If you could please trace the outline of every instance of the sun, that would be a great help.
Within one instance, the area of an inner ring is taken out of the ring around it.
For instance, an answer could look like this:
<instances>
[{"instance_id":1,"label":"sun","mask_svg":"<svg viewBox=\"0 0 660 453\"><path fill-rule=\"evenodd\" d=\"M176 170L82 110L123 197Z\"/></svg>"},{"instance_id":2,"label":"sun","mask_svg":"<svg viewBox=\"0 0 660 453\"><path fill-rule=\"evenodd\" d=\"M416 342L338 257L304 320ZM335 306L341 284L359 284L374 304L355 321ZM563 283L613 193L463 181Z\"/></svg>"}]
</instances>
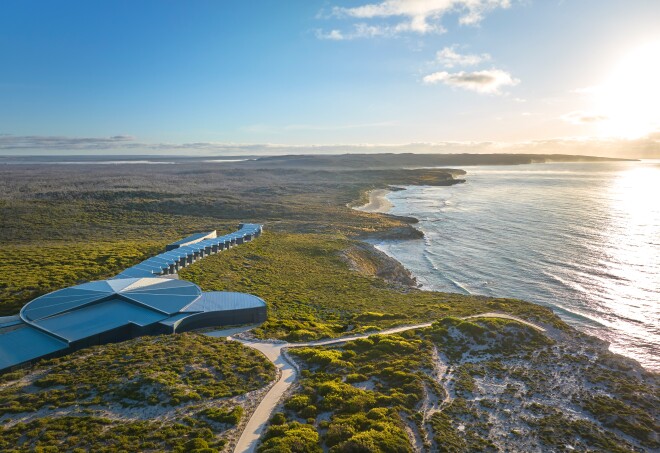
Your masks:
<instances>
[{"instance_id":1,"label":"sun","mask_svg":"<svg viewBox=\"0 0 660 453\"><path fill-rule=\"evenodd\" d=\"M616 65L605 82L598 89L596 93L597 111L602 113L605 118L600 125L600 135L604 136L628 138L639 138L653 131L660 129L660 38L646 43L635 48L620 61Z\"/></svg>"}]
</instances>

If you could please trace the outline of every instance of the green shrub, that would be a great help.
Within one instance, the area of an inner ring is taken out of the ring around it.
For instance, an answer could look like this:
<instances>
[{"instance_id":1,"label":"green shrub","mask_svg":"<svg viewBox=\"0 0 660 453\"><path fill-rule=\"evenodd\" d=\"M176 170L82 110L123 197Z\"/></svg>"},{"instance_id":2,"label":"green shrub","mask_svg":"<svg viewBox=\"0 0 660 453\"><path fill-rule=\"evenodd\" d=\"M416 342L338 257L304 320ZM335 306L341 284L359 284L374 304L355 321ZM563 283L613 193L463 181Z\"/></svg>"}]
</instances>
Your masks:
<instances>
[{"instance_id":1,"label":"green shrub","mask_svg":"<svg viewBox=\"0 0 660 453\"><path fill-rule=\"evenodd\" d=\"M271 424L274 425L282 425L286 423L286 419L285 415L281 412L277 412L272 416L271 420Z\"/></svg>"},{"instance_id":2,"label":"green shrub","mask_svg":"<svg viewBox=\"0 0 660 453\"><path fill-rule=\"evenodd\" d=\"M9 413L29 412L48 406L61 408L76 404L84 406L114 403L119 403L127 407L142 407L156 404L175 405L203 399L229 397L260 388L275 378L275 367L266 358L252 350L237 343L195 334L182 334L140 338L122 343L105 345L79 351L64 358L44 361L35 366L33 377L23 381L9 382L0 392L0 414ZM36 389L27 392L31 383Z\"/></svg>"},{"instance_id":3,"label":"green shrub","mask_svg":"<svg viewBox=\"0 0 660 453\"><path fill-rule=\"evenodd\" d=\"M322 450L319 444L319 435L313 426L295 422L274 426L270 427L264 436L264 440L257 450L260 453L279 453L284 452L307 453L321 453Z\"/></svg>"},{"instance_id":4,"label":"green shrub","mask_svg":"<svg viewBox=\"0 0 660 453\"><path fill-rule=\"evenodd\" d=\"M208 408L200 412L200 416L201 415L208 419L216 422L221 423L232 425L237 425L240 421L243 414L243 408L239 406L235 406L233 409L229 410L214 408Z\"/></svg>"}]
</instances>

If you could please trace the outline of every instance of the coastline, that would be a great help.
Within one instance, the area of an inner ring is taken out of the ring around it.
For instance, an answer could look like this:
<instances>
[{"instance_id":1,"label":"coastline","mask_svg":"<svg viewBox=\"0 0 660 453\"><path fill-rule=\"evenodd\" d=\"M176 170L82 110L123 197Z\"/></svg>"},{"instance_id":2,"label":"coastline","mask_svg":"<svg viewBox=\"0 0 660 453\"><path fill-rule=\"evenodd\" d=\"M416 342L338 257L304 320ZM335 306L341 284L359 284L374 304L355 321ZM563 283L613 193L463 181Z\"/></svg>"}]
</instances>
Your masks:
<instances>
[{"instance_id":1,"label":"coastline","mask_svg":"<svg viewBox=\"0 0 660 453\"><path fill-rule=\"evenodd\" d=\"M345 205L350 209L373 214L379 214L391 216L388 212L395 206L386 198L388 194L394 191L405 189L391 186L387 189L373 189L365 191L359 199ZM407 224L400 227L395 227L379 232L371 232L362 236L363 241L375 250L377 250L368 240L403 240L424 239L423 232L413 227L412 224L418 223L418 219L413 217L393 216L407 223ZM366 197L368 201L366 204L360 204ZM394 260L399 264L398 260Z\"/></svg>"},{"instance_id":2,"label":"coastline","mask_svg":"<svg viewBox=\"0 0 660 453\"><path fill-rule=\"evenodd\" d=\"M408 237L402 236L397 229L393 229L393 235L382 234L365 237L361 241L374 251L385 256L391 265L409 277L414 283L404 283L403 285L411 289L416 289L424 291L439 291L425 286L420 282L420 276L415 274L405 263L375 245L370 239L375 239L385 241L395 241L419 239L425 237L424 232L414 227L410 226L420 236ZM374 189L366 192L370 202L361 206L353 206L352 209L366 212L397 216L389 213L394 206L392 202L384 197L395 190L381 189ZM585 331L570 323L562 316L562 321L566 323L580 335L602 345L605 350L621 359L631 362L645 372L652 373L659 373L656 368L642 363L636 358L622 352L612 350L610 342L593 333ZM537 302L531 302L536 305L548 307L557 315L558 307L545 305ZM414 219L417 223L419 219L411 216L406 218ZM498 298L503 296L484 296ZM478 296L480 294L470 294Z\"/></svg>"},{"instance_id":3,"label":"coastline","mask_svg":"<svg viewBox=\"0 0 660 453\"><path fill-rule=\"evenodd\" d=\"M389 189L372 189L367 192L368 198L368 202L361 206L355 206L351 208L363 212L374 213L387 213L394 205L385 197L393 190Z\"/></svg>"}]
</instances>

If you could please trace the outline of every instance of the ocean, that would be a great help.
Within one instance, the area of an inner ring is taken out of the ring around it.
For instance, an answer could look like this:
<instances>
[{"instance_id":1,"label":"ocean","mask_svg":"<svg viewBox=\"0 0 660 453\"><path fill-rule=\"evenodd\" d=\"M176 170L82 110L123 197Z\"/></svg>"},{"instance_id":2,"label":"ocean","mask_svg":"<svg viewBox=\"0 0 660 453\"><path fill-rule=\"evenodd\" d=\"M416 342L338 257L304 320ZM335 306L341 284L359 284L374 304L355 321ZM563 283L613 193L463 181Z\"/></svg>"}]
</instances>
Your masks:
<instances>
[{"instance_id":1,"label":"ocean","mask_svg":"<svg viewBox=\"0 0 660 453\"><path fill-rule=\"evenodd\" d=\"M660 370L660 161L577 163L557 163L510 166L465 167L467 183L448 187L414 186L386 195L392 204L391 214L416 217L420 222L415 226L426 234L424 240L379 242L376 246L405 265L417 278L423 289L522 299L550 307L565 321L579 329L609 342L612 351L634 358L649 370Z\"/></svg>"}]
</instances>

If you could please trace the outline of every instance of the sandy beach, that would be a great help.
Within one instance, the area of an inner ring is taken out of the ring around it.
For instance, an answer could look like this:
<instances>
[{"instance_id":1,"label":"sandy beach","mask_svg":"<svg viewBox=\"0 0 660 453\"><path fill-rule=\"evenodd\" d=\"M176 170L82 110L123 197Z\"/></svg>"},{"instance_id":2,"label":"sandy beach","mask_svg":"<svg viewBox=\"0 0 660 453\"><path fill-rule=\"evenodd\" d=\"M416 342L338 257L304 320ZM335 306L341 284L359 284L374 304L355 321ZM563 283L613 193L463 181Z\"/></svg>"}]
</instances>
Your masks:
<instances>
[{"instance_id":1,"label":"sandy beach","mask_svg":"<svg viewBox=\"0 0 660 453\"><path fill-rule=\"evenodd\" d=\"M391 192L389 189L375 189L368 192L369 198L369 202L362 206L353 208L364 212L377 213L385 213L389 211L393 206L391 202L386 198L386 195Z\"/></svg>"}]
</instances>

